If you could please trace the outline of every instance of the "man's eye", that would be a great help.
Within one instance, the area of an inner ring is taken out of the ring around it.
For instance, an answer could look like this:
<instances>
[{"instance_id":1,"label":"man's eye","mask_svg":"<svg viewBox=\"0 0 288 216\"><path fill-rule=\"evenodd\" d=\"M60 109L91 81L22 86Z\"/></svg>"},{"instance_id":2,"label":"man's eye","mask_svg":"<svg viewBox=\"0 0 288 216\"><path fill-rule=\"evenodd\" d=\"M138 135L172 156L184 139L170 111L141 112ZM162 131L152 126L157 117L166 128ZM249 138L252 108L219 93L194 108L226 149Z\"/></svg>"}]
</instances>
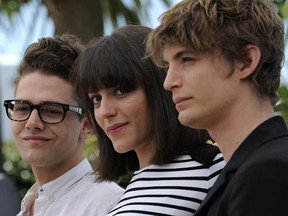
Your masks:
<instances>
[{"instance_id":1,"label":"man's eye","mask_svg":"<svg viewBox=\"0 0 288 216\"><path fill-rule=\"evenodd\" d=\"M41 114L51 116L59 115L63 115L63 109L46 108L45 109L41 109Z\"/></svg>"},{"instance_id":2,"label":"man's eye","mask_svg":"<svg viewBox=\"0 0 288 216\"><path fill-rule=\"evenodd\" d=\"M189 57L183 57L182 60L183 62L192 61L193 59Z\"/></svg>"},{"instance_id":3,"label":"man's eye","mask_svg":"<svg viewBox=\"0 0 288 216\"><path fill-rule=\"evenodd\" d=\"M161 64L161 68L167 73L169 69L169 64L165 62L166 63Z\"/></svg>"},{"instance_id":4,"label":"man's eye","mask_svg":"<svg viewBox=\"0 0 288 216\"><path fill-rule=\"evenodd\" d=\"M164 71L167 73L169 69L169 65L168 65L164 67Z\"/></svg>"},{"instance_id":5,"label":"man's eye","mask_svg":"<svg viewBox=\"0 0 288 216\"><path fill-rule=\"evenodd\" d=\"M25 107L21 107L23 106L19 107L16 107L14 111L21 112L25 112L29 110L29 108Z\"/></svg>"},{"instance_id":6,"label":"man's eye","mask_svg":"<svg viewBox=\"0 0 288 216\"><path fill-rule=\"evenodd\" d=\"M30 111L30 107L25 105L14 105L13 109L12 110L16 112L26 112Z\"/></svg>"},{"instance_id":7,"label":"man's eye","mask_svg":"<svg viewBox=\"0 0 288 216\"><path fill-rule=\"evenodd\" d=\"M50 116L63 115L64 113L63 107L57 104L46 104L48 105L43 105L40 109L41 114L43 115Z\"/></svg>"},{"instance_id":8,"label":"man's eye","mask_svg":"<svg viewBox=\"0 0 288 216\"><path fill-rule=\"evenodd\" d=\"M189 57L191 56L187 57L182 57L182 62L188 62L195 61L198 59L194 57Z\"/></svg>"}]
</instances>

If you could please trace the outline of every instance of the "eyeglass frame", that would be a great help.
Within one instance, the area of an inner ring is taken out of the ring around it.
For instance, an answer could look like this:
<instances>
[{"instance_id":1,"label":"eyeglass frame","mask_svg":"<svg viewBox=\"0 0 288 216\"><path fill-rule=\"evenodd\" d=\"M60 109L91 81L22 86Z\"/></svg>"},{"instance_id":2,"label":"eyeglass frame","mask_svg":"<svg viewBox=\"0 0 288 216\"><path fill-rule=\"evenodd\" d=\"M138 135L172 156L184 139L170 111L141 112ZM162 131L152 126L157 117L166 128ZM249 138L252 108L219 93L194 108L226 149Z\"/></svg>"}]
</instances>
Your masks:
<instances>
[{"instance_id":1,"label":"eyeglass frame","mask_svg":"<svg viewBox=\"0 0 288 216\"><path fill-rule=\"evenodd\" d=\"M4 102L3 104L6 109L6 114L9 119L13 121L19 122L23 122L28 120L30 117L33 110L36 109L39 117L41 120L43 122L47 124L58 124L64 121L64 120L66 116L66 112L71 111L69 112L73 112L81 116L83 116L86 114L84 109L80 107L72 105L56 102L46 102L38 104L36 104L36 105L26 100L18 100L14 99L12 100L4 100ZM40 110L42 106L46 105L48 104L54 104L62 106L64 112L63 115L62 119L58 122L53 123L45 121L42 117L40 113ZM10 115L9 114L9 109L8 105L12 102L15 102L24 103L29 105L30 111L29 115L25 119L21 120L18 120L12 119Z\"/></svg>"}]
</instances>

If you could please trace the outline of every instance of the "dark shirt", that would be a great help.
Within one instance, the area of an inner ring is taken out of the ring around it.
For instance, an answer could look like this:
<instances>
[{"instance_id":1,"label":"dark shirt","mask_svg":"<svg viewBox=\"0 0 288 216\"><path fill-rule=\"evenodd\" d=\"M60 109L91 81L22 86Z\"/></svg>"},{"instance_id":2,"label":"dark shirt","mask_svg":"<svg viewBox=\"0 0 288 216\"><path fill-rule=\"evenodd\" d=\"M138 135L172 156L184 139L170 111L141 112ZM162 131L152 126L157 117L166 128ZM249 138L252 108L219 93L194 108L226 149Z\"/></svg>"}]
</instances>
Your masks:
<instances>
[{"instance_id":1,"label":"dark shirt","mask_svg":"<svg viewBox=\"0 0 288 216\"><path fill-rule=\"evenodd\" d=\"M214 185L209 192L207 196L197 211L195 216L282 216L288 216L288 130L282 117L276 116L266 121L256 128L243 142L235 152L221 173Z\"/></svg>"}]
</instances>

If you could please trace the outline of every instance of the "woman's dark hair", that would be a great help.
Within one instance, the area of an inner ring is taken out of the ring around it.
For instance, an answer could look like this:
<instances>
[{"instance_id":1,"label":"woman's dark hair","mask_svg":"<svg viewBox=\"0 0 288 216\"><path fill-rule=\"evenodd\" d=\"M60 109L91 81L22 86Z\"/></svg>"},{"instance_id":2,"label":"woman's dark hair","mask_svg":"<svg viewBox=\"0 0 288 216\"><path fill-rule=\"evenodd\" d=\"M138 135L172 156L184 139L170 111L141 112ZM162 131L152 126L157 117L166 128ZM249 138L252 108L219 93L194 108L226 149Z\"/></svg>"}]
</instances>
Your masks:
<instances>
[{"instance_id":1,"label":"woman's dark hair","mask_svg":"<svg viewBox=\"0 0 288 216\"><path fill-rule=\"evenodd\" d=\"M89 43L87 48L79 57L75 65L73 79L75 83L75 87L80 97L84 99L87 112L90 121L94 127L97 137L99 145L99 163L97 169L101 175L99 180L114 180L130 171L134 171L139 169L139 163L135 152L133 151L122 154L117 153L114 149L112 143L105 133L96 122L94 114L94 108L87 94L106 88L110 88L118 86L133 90L141 86L145 92L151 113L152 129L156 142L156 152L151 162L155 164L163 164L168 162L182 153L189 152L193 155L199 147L205 146L205 142L208 138L208 133L205 131L191 129L181 125L178 120L178 114L172 101L171 93L163 89L163 84L166 74L164 70L156 66L150 59L146 57L145 48L145 44L146 38L151 29L147 27L130 25L116 30L111 35L100 38ZM201 157L195 157L201 160Z\"/></svg>"}]
</instances>

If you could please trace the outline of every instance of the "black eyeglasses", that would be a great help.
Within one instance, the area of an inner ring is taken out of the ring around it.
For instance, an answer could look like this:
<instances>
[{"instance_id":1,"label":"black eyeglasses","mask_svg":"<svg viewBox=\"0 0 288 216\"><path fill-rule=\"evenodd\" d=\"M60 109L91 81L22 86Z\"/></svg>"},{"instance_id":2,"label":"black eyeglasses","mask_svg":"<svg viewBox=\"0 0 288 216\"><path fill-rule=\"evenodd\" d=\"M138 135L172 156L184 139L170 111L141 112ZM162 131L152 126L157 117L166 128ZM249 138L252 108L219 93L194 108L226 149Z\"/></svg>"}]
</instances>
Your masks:
<instances>
[{"instance_id":1,"label":"black eyeglasses","mask_svg":"<svg viewBox=\"0 0 288 216\"><path fill-rule=\"evenodd\" d=\"M57 124L63 121L65 117L66 112L69 111L74 112L82 116L83 115L85 114L85 110L80 107L54 102L47 102L36 105L24 100L5 100L4 105L6 109L6 113L9 119L20 122L25 121L30 118L31 112L35 109L37 109L39 117L40 117L41 121L42 121L49 124Z\"/></svg>"}]
</instances>

